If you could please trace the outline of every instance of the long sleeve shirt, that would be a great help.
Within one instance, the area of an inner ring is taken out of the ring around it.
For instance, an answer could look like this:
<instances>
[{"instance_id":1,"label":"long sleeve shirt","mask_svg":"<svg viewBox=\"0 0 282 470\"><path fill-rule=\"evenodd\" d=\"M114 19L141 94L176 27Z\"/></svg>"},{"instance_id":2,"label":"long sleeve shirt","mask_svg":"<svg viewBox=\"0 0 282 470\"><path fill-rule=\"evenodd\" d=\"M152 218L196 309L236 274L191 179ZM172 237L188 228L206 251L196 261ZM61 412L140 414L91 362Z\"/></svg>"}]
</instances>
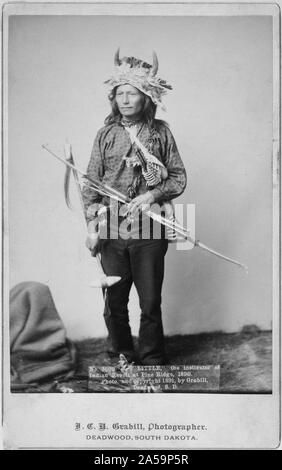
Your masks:
<instances>
[{"instance_id":1,"label":"long sleeve shirt","mask_svg":"<svg viewBox=\"0 0 282 470\"><path fill-rule=\"evenodd\" d=\"M95 180L108 185L126 195L129 187L132 183L134 176L134 165L129 163L134 163L136 157L130 136L122 124L118 122L106 126L100 129L96 136L87 170L87 176ZM173 136L168 126L157 120L157 130L153 132L153 136L148 126L144 123L137 135L141 143L156 157L161 161L168 171L168 177L152 189L150 189L154 197L154 201L160 203L173 199L182 194L186 186L187 179L184 165L180 156ZM99 202L104 202L104 198L86 185L83 189L83 198L86 211L93 204ZM148 191L145 180L142 176L141 183L136 194L142 194ZM94 215L88 215L88 221L94 218Z\"/></svg>"},{"instance_id":2,"label":"long sleeve shirt","mask_svg":"<svg viewBox=\"0 0 282 470\"><path fill-rule=\"evenodd\" d=\"M128 199L128 190L134 179L136 172L134 165L136 162L136 154L129 134L122 124L118 122L106 126L99 130L96 136L87 170L87 176L92 179L107 185L119 191ZM137 133L138 140L166 167L168 174L167 179L162 181L153 188L149 189L154 198L154 202L161 204L166 201L169 201L181 195L186 187L187 180L185 167L179 153L173 136L168 126L157 120L157 130L151 131L144 122ZM108 205L109 201L107 197L101 195L85 184L82 191L83 199L88 223L96 219L97 214L96 209L97 203L104 205ZM137 190L137 195L147 192L148 187L143 176ZM98 230L97 224L94 224L94 231ZM91 210L94 206L95 210Z\"/></svg>"}]
</instances>

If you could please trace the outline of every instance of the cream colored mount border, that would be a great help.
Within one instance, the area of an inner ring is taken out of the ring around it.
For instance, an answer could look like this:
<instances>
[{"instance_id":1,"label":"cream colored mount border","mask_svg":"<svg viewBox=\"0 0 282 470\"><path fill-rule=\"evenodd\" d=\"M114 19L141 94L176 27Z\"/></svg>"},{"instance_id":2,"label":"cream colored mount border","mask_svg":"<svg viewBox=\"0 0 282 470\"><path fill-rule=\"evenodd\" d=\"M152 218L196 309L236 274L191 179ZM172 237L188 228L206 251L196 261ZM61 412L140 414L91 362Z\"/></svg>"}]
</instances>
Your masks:
<instances>
[{"instance_id":1,"label":"cream colored mount border","mask_svg":"<svg viewBox=\"0 0 282 470\"><path fill-rule=\"evenodd\" d=\"M280 306L280 179L280 2L269 4L260 3L220 4L213 3L207 4L134 4L50 4L25 2L21 4L3 4L4 22L3 36L4 42L4 56L2 61L4 84L3 94L4 98L4 165L3 178L6 182L8 176L7 153L7 67L8 21L9 15L90 15L151 15L176 16L191 15L198 16L269 15L273 17L273 36L274 40L273 59L274 84L273 103L273 288L273 367L274 373L273 394L268 396L245 395L241 396L199 395L166 396L141 394L95 395L95 404L90 394L76 395L11 395L9 391L8 337L5 342L4 400L4 448L73 448L101 448L98 442L86 446L73 431L74 421L81 420L102 422L112 419L115 411L125 421L150 419L148 415L157 412L171 422L178 422L185 418L208 424L209 432L207 437L187 449L196 448L212 449L223 448L251 449L273 448L279 444L281 423L277 418L281 418L281 407L279 407L281 396L280 366L281 362L281 321L279 317ZM4 264L6 268L4 274L4 287L8 285L9 278L8 265L9 240L8 242L7 184L4 188ZM130 448L152 448L152 443L137 442L137 446ZM8 312L8 291L4 291L4 312ZM107 446L106 449L125 448L123 443L116 442L114 446ZM6 314L3 322L4 332L8 332L8 319ZM156 445L155 449L167 448L171 447ZM174 449L184 447L175 442ZM242 426L247 421L248 427Z\"/></svg>"},{"instance_id":2,"label":"cream colored mount border","mask_svg":"<svg viewBox=\"0 0 282 470\"><path fill-rule=\"evenodd\" d=\"M147 16L145 15L156 16L247 16L251 15L262 16L279 16L280 11L278 2L274 3L254 2L256 3L244 2L237 3L231 2L224 2L220 3L214 2L207 3L197 2L190 3L186 2L156 2L152 3L148 2L100 2L94 3L74 2L49 2L47 3L42 1L37 3L31 2L27 2L3 3L3 9L4 15L21 15L25 14L30 15L45 15L49 14L56 15L74 15L133 16Z\"/></svg>"}]
</instances>

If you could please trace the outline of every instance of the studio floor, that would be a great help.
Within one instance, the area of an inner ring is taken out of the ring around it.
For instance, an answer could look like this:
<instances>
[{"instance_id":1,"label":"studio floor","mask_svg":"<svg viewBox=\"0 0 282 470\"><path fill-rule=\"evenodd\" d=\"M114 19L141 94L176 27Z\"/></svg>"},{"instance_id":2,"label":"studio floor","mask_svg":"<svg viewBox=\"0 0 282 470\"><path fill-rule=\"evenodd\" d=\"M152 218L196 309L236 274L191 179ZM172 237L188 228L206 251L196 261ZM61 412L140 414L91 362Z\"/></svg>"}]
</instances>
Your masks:
<instances>
[{"instance_id":1,"label":"studio floor","mask_svg":"<svg viewBox=\"0 0 282 470\"><path fill-rule=\"evenodd\" d=\"M262 331L254 326L243 328L242 332L229 334L221 332L206 333L194 335L176 335L166 337L166 348L168 359L168 365L191 366L204 365L221 366L216 388L210 388L203 384L197 384L197 388L188 386L184 391L180 386L177 390L167 390L151 387L141 390L147 392L211 393L234 394L268 394L272 392L272 331ZM77 349L77 367L75 375L67 380L63 379L42 383L37 387L27 386L24 390L19 388L18 392L35 393L41 392L50 393L60 393L139 392L133 387L137 384L134 375L128 375L126 385L120 380L114 383L109 380L105 386L101 377L114 378L116 371L120 373L121 369L117 358L110 358L107 352L107 345L106 338L90 338L75 342ZM98 372L99 378L89 380L89 371L91 367ZM138 348L137 338L134 338L136 349ZM132 368L128 370L136 370L135 365L131 363Z\"/></svg>"},{"instance_id":2,"label":"studio floor","mask_svg":"<svg viewBox=\"0 0 282 470\"><path fill-rule=\"evenodd\" d=\"M220 372L219 393L271 393L272 387L272 335L270 331L262 331L254 327L246 327L239 333L228 334L220 332L191 335L177 335L166 337L166 346L169 364L180 365L220 365ZM106 342L105 338L89 339L76 342L78 350L78 360L77 381L70 381L69 386L76 392L85 392L85 382L82 378L87 375L89 366L114 366L118 361L108 357L106 350ZM111 387L108 391L118 391Z\"/></svg>"}]
</instances>

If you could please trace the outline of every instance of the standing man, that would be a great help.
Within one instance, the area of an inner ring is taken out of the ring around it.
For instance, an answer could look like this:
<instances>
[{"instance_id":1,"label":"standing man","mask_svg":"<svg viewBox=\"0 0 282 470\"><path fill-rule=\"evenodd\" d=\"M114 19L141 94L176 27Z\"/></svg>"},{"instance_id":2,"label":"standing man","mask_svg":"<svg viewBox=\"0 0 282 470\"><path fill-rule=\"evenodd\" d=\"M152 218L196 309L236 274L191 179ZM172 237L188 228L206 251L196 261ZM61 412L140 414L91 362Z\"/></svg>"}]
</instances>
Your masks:
<instances>
[{"instance_id":1,"label":"standing man","mask_svg":"<svg viewBox=\"0 0 282 470\"><path fill-rule=\"evenodd\" d=\"M144 208L155 203L161 204L170 201L182 194L186 186L186 172L173 136L167 124L155 118L157 106L162 106L162 97L171 86L157 76L158 66L157 56L153 53L153 65L132 57L119 58L119 49L115 56L115 73L107 82L110 89L109 98L112 110L105 122L105 126L99 130L95 140L87 172L89 177L123 193L129 202L126 215L119 212L116 227L108 227L107 238L101 236L101 225L97 230L97 212L92 210L98 202L108 207L109 203L106 197L100 195L85 184L83 191L83 195L88 222L88 237L85 245L92 251L100 251L102 264L107 275L112 276L116 275L121 276L121 280L106 290L104 317L108 331L109 354L118 356L122 353L127 359L145 365L160 365L166 363L161 307L161 295L164 272L164 260L168 245L167 235L162 232L161 236L155 240L151 230L150 235L142 238L142 219L137 231L122 228L126 217L136 221ZM135 284L139 298L141 313L138 345L139 359L135 354L129 321L128 310L129 293L133 282ZM133 222L129 228L134 226Z\"/></svg>"}]
</instances>

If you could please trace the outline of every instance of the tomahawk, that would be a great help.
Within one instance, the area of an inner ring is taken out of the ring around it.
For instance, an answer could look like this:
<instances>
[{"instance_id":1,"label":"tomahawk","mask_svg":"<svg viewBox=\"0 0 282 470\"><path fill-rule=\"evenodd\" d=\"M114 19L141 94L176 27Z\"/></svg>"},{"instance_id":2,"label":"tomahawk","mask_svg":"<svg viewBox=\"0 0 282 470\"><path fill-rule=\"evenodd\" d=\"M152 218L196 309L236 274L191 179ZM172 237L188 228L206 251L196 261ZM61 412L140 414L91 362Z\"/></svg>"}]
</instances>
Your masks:
<instances>
[{"instance_id":1,"label":"tomahawk","mask_svg":"<svg viewBox=\"0 0 282 470\"><path fill-rule=\"evenodd\" d=\"M67 187L68 187L68 180L70 175L70 171L72 171L74 178L80 201L85 221L87 227L87 222L85 214L84 205L82 195L81 188L78 175L78 171L75 166L72 151L70 144L66 143L64 149L66 158L65 163L68 164L67 168L69 171L65 175L65 197L68 208L72 208L70 206ZM100 287L105 288L109 287L118 282L122 278L119 276L107 276L103 269L99 253L96 253L95 257L97 262L97 266L99 271L100 276L99 280L92 283L90 287ZM43 146L46 150L48 149Z\"/></svg>"}]
</instances>

